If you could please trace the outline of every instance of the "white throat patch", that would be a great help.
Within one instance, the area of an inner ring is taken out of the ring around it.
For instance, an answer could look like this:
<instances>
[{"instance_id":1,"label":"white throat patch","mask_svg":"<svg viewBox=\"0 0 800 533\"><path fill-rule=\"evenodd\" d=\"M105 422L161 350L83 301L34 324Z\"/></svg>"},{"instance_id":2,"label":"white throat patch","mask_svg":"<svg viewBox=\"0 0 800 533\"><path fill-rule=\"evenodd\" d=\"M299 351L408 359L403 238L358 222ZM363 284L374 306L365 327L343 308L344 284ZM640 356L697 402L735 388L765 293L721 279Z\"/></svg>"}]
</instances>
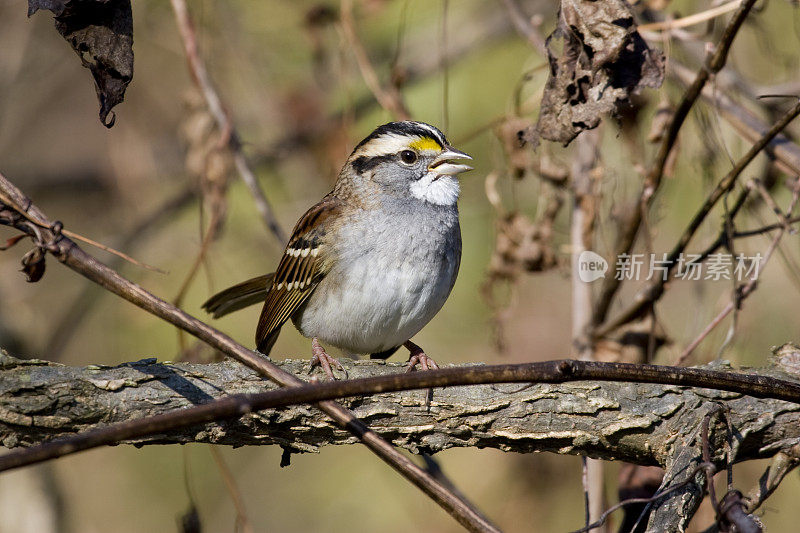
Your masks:
<instances>
[{"instance_id":1,"label":"white throat patch","mask_svg":"<svg viewBox=\"0 0 800 533\"><path fill-rule=\"evenodd\" d=\"M434 172L428 172L420 179L410 184L409 190L413 197L432 204L447 206L456 204L459 196L460 186L458 179L449 175L439 175Z\"/></svg>"}]
</instances>

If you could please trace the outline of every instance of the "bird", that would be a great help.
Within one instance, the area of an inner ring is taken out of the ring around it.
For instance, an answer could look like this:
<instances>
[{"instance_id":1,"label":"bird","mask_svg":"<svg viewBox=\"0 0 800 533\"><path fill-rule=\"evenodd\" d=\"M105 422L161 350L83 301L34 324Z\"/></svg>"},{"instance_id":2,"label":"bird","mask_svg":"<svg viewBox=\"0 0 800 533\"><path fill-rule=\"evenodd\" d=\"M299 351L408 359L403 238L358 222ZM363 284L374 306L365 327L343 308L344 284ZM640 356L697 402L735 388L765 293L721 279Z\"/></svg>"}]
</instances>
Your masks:
<instances>
[{"instance_id":1,"label":"bird","mask_svg":"<svg viewBox=\"0 0 800 533\"><path fill-rule=\"evenodd\" d=\"M255 336L258 351L268 356L284 323L290 318L301 334L312 339L312 367L320 365L330 379L334 379L332 367L344 370L338 360L328 355L321 342L351 354L369 354L372 359L386 359L402 346L410 350L407 371L439 367L412 339L442 308L454 285L460 266L462 244L458 208L460 185L456 176L473 168L463 162L473 158L451 146L443 133L432 125L411 120L382 124L357 144L343 166L332 191L301 216L294 228L275 272L250 279L213 295L202 306L216 318L264 301Z\"/></svg>"}]
</instances>

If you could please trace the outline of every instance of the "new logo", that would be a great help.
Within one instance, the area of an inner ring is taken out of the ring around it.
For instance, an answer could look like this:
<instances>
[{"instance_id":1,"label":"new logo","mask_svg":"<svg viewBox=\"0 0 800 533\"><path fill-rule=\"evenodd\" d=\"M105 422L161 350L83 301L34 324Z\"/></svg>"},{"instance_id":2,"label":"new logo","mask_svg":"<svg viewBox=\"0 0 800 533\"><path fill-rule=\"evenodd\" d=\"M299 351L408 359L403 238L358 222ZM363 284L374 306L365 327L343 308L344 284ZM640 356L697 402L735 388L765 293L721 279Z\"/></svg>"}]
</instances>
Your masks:
<instances>
[{"instance_id":1,"label":"new logo","mask_svg":"<svg viewBox=\"0 0 800 533\"><path fill-rule=\"evenodd\" d=\"M581 281L589 283L604 277L608 269L608 262L600 255L592 251L586 250L580 254L577 261L578 275Z\"/></svg>"}]
</instances>

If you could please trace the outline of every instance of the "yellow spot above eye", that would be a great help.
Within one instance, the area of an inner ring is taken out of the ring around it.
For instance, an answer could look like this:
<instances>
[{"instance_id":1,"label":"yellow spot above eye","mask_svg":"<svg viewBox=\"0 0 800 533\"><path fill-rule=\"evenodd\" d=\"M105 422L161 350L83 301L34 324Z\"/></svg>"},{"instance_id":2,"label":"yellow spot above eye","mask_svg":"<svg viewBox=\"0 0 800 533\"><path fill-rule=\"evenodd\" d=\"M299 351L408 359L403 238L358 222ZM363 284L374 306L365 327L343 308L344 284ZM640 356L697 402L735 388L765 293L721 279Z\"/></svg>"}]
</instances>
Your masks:
<instances>
[{"instance_id":1,"label":"yellow spot above eye","mask_svg":"<svg viewBox=\"0 0 800 533\"><path fill-rule=\"evenodd\" d=\"M410 143L409 147L414 149L418 151L424 151L428 150L437 151L441 150L442 148L437 141L430 137L421 137L416 140Z\"/></svg>"}]
</instances>

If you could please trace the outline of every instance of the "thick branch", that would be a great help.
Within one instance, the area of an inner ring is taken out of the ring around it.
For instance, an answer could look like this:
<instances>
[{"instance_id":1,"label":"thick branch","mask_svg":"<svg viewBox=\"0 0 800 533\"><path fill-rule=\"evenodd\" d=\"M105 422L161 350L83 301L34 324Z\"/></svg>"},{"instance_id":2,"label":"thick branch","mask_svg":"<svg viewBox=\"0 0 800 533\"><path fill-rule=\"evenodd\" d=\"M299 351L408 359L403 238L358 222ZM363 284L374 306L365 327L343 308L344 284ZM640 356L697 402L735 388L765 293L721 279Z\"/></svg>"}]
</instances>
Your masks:
<instances>
[{"instance_id":1,"label":"thick branch","mask_svg":"<svg viewBox=\"0 0 800 533\"><path fill-rule=\"evenodd\" d=\"M359 418L368 422L377 433L406 449L431 453L454 447L489 447L516 452L549 451L623 460L639 464L669 464L681 440L675 437L698 425L700 416L712 402L724 404L740 437L738 461L770 456L800 440L800 404L749 397L734 393L672 386L591 381L526 387L515 384L436 388L430 408L425 407L426 391L399 392L344 400ZM156 364L152 359L113 367L69 367L38 361L22 361L6 357L0 363L0 440L6 447L25 446L105 425L158 414L206 402L229 394L258 392L274 387L251 370L232 362L203 365L191 364ZM137 441L143 444L200 442L233 445L277 444L298 451L315 451L321 445L356 443L357 439L316 410L305 405L247 414L235 421L208 424L169 432ZM352 378L398 373L399 365L361 361L346 364ZM293 374L306 377L307 362L285 361L279 366Z\"/></svg>"}]
</instances>

